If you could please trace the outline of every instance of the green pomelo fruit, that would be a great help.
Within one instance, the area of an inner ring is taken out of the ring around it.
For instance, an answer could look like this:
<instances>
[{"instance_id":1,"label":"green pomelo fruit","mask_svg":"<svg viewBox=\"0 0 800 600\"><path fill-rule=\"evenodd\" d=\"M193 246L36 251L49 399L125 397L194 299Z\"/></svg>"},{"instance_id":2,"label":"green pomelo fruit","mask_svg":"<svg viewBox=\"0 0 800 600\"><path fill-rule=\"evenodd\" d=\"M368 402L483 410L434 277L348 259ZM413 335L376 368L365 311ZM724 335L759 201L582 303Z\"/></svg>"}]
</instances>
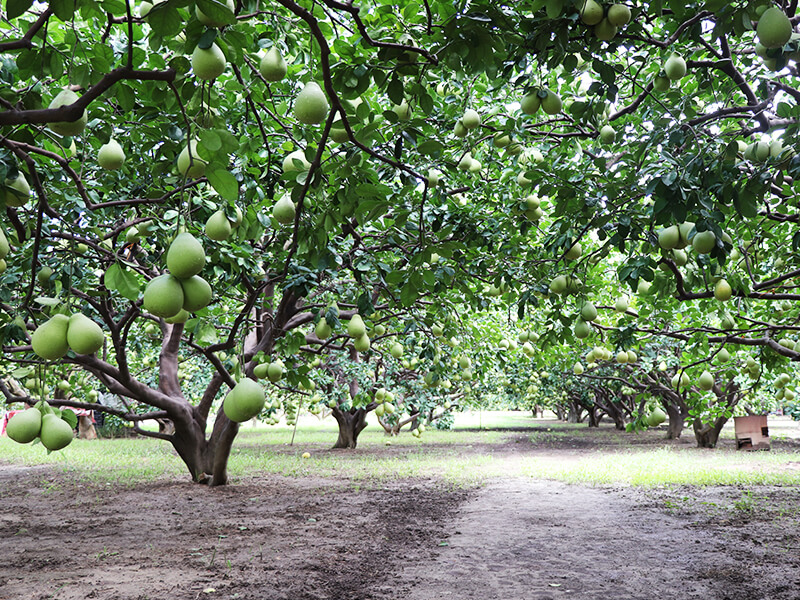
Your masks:
<instances>
[{"instance_id":1,"label":"green pomelo fruit","mask_svg":"<svg viewBox=\"0 0 800 600\"><path fill-rule=\"evenodd\" d=\"M184 293L183 309L188 312L196 312L206 307L212 301L212 289L209 283L198 275L180 281Z\"/></svg>"},{"instance_id":2,"label":"green pomelo fruit","mask_svg":"<svg viewBox=\"0 0 800 600\"><path fill-rule=\"evenodd\" d=\"M205 264L205 253L201 244L192 234L185 232L178 235L171 244L167 252L166 261L167 268L171 274L179 279L187 279L201 272Z\"/></svg>"},{"instance_id":3,"label":"green pomelo fruit","mask_svg":"<svg viewBox=\"0 0 800 600\"><path fill-rule=\"evenodd\" d=\"M227 394L223 403L223 409L227 417L232 421L240 423L248 420L258 415L263 409L265 402L265 395L264 390L260 384L250 378L243 379Z\"/></svg>"},{"instance_id":4,"label":"green pomelo fruit","mask_svg":"<svg viewBox=\"0 0 800 600\"><path fill-rule=\"evenodd\" d=\"M152 279L146 286L143 298L143 307L150 313L156 316L167 318L176 316L181 310L183 306L184 298L183 290L180 281L172 275L165 274Z\"/></svg>"},{"instance_id":5,"label":"green pomelo fruit","mask_svg":"<svg viewBox=\"0 0 800 600\"><path fill-rule=\"evenodd\" d=\"M603 19L604 14L603 7L594 0L585 0L579 14L582 22L588 26L594 26L600 23Z\"/></svg>"},{"instance_id":6,"label":"green pomelo fruit","mask_svg":"<svg viewBox=\"0 0 800 600\"><path fill-rule=\"evenodd\" d=\"M636 352L632 350L628 350L627 352L628 358L627 362L629 363L633 363L637 362L638 358Z\"/></svg>"},{"instance_id":7,"label":"green pomelo fruit","mask_svg":"<svg viewBox=\"0 0 800 600\"><path fill-rule=\"evenodd\" d=\"M462 120L458 120L454 127L454 136L461 138L465 137L468 133L468 131L461 121Z\"/></svg>"},{"instance_id":8,"label":"green pomelo fruit","mask_svg":"<svg viewBox=\"0 0 800 600\"><path fill-rule=\"evenodd\" d=\"M294 113L297 119L302 123L308 125L313 125L318 124L325 120L329 110L328 100L318 83L312 81L306 84L296 98L294 106Z\"/></svg>"},{"instance_id":9,"label":"green pomelo fruit","mask_svg":"<svg viewBox=\"0 0 800 600\"><path fill-rule=\"evenodd\" d=\"M648 424L654 427L660 425L667 420L667 416L661 408L655 407L648 417Z\"/></svg>"},{"instance_id":10,"label":"green pomelo fruit","mask_svg":"<svg viewBox=\"0 0 800 600\"><path fill-rule=\"evenodd\" d=\"M624 364L628 362L628 353L624 351L620 351L616 356L616 362L622 364Z\"/></svg>"},{"instance_id":11,"label":"green pomelo fruit","mask_svg":"<svg viewBox=\"0 0 800 600\"><path fill-rule=\"evenodd\" d=\"M729 361L731 357L729 351L725 348L723 348L718 352L717 357L720 362L727 362Z\"/></svg>"},{"instance_id":12,"label":"green pomelo fruit","mask_svg":"<svg viewBox=\"0 0 800 600\"><path fill-rule=\"evenodd\" d=\"M549 90L545 89L546 96L541 99L541 106L544 112L549 115L555 115L561 112L562 108L562 102L559 95Z\"/></svg>"},{"instance_id":13,"label":"green pomelo fruit","mask_svg":"<svg viewBox=\"0 0 800 600\"><path fill-rule=\"evenodd\" d=\"M198 144L197 140L192 140L180 153L177 160L177 169L181 176L192 178L200 178L205 174L206 162L198 156Z\"/></svg>"},{"instance_id":14,"label":"green pomelo fruit","mask_svg":"<svg viewBox=\"0 0 800 600\"><path fill-rule=\"evenodd\" d=\"M230 236L232 232L231 224L223 210L218 210L210 216L205 225L205 232L206 236L215 241L226 241Z\"/></svg>"},{"instance_id":15,"label":"green pomelo fruit","mask_svg":"<svg viewBox=\"0 0 800 600\"><path fill-rule=\"evenodd\" d=\"M73 431L68 423L54 414L46 414L42 419L40 438L42 445L50 451L58 451L69 445L72 441L74 436Z\"/></svg>"},{"instance_id":16,"label":"green pomelo fruit","mask_svg":"<svg viewBox=\"0 0 800 600\"><path fill-rule=\"evenodd\" d=\"M75 136L81 134L84 130L88 121L88 117L85 109L81 115L76 121L49 122L48 126L52 131L61 136ZM48 107L50 109L54 109L74 104L79 98L76 93L68 89L64 89L52 100Z\"/></svg>"},{"instance_id":17,"label":"green pomelo fruit","mask_svg":"<svg viewBox=\"0 0 800 600\"><path fill-rule=\"evenodd\" d=\"M109 170L116 170L121 168L126 158L124 151L120 144L112 138L109 142L101 146L98 152L97 161L100 167Z\"/></svg>"},{"instance_id":18,"label":"green pomelo fruit","mask_svg":"<svg viewBox=\"0 0 800 600\"><path fill-rule=\"evenodd\" d=\"M310 170L311 165L307 160L303 151L301 150L297 150L292 152L284 158L282 165L283 172L285 173L302 172Z\"/></svg>"},{"instance_id":19,"label":"green pomelo fruit","mask_svg":"<svg viewBox=\"0 0 800 600\"><path fill-rule=\"evenodd\" d=\"M706 370L700 376L698 380L698 387L705 391L711 390L714 384L714 380L713 376L710 372Z\"/></svg>"},{"instance_id":20,"label":"green pomelo fruit","mask_svg":"<svg viewBox=\"0 0 800 600\"><path fill-rule=\"evenodd\" d=\"M653 82L653 86L654 90L661 92L665 92L669 90L671 82L669 78L664 76L659 75L655 78Z\"/></svg>"},{"instance_id":21,"label":"green pomelo fruit","mask_svg":"<svg viewBox=\"0 0 800 600\"><path fill-rule=\"evenodd\" d=\"M687 70L685 61L679 54L672 54L667 60L664 65L664 71L666 75L670 80L675 81L682 79L686 74Z\"/></svg>"},{"instance_id":22,"label":"green pomelo fruit","mask_svg":"<svg viewBox=\"0 0 800 600\"><path fill-rule=\"evenodd\" d=\"M582 246L580 242L576 242L566 251L565 258L569 260L576 260L581 257L582 253Z\"/></svg>"},{"instance_id":23,"label":"green pomelo fruit","mask_svg":"<svg viewBox=\"0 0 800 600\"><path fill-rule=\"evenodd\" d=\"M269 363L267 370L267 375L270 381L274 383L278 382L282 377L284 372L284 368L282 364L276 361L274 361Z\"/></svg>"},{"instance_id":24,"label":"green pomelo fruit","mask_svg":"<svg viewBox=\"0 0 800 600\"><path fill-rule=\"evenodd\" d=\"M576 362L573 367L573 373L577 375L580 375L584 373L584 368L583 366L580 362Z\"/></svg>"},{"instance_id":25,"label":"green pomelo fruit","mask_svg":"<svg viewBox=\"0 0 800 600\"><path fill-rule=\"evenodd\" d=\"M337 118L333 123L330 132L330 136L335 142L340 143L344 143L349 140L349 136L340 118Z\"/></svg>"},{"instance_id":26,"label":"green pomelo fruit","mask_svg":"<svg viewBox=\"0 0 800 600\"><path fill-rule=\"evenodd\" d=\"M272 213L274 218L281 224L289 224L294 222L296 213L295 205L288 194L284 194L274 205Z\"/></svg>"},{"instance_id":27,"label":"green pomelo fruit","mask_svg":"<svg viewBox=\"0 0 800 600\"><path fill-rule=\"evenodd\" d=\"M67 335L67 339L69 346L76 354L87 355L93 354L102 348L105 338L102 328L95 322L82 313L75 313L70 317Z\"/></svg>"},{"instance_id":28,"label":"green pomelo fruit","mask_svg":"<svg viewBox=\"0 0 800 600\"><path fill-rule=\"evenodd\" d=\"M390 353L395 359L399 359L403 356L404 352L403 346L399 343L394 343L390 349Z\"/></svg>"},{"instance_id":29,"label":"green pomelo fruit","mask_svg":"<svg viewBox=\"0 0 800 600\"><path fill-rule=\"evenodd\" d=\"M10 246L8 241L2 229L0 229L0 259L5 259L8 254L9 254L10 250Z\"/></svg>"},{"instance_id":30,"label":"green pomelo fruit","mask_svg":"<svg viewBox=\"0 0 800 600\"><path fill-rule=\"evenodd\" d=\"M581 316L583 320L589 322L593 321L597 318L598 314L596 307L590 302L585 302L581 310Z\"/></svg>"},{"instance_id":31,"label":"green pomelo fruit","mask_svg":"<svg viewBox=\"0 0 800 600\"><path fill-rule=\"evenodd\" d=\"M596 38L602 41L611 41L616 35L618 30L617 26L611 23L608 19L604 18L601 22L596 25L594 29L594 34Z\"/></svg>"},{"instance_id":32,"label":"green pomelo fruit","mask_svg":"<svg viewBox=\"0 0 800 600\"><path fill-rule=\"evenodd\" d=\"M253 368L253 374L259 379L265 379L268 375L268 371L269 363L262 363L258 365Z\"/></svg>"},{"instance_id":33,"label":"green pomelo fruit","mask_svg":"<svg viewBox=\"0 0 800 600\"><path fill-rule=\"evenodd\" d=\"M715 284L714 291L714 296L717 300L722 302L726 301L730 299L732 295L732 288L725 279L721 279Z\"/></svg>"},{"instance_id":34,"label":"green pomelo fruit","mask_svg":"<svg viewBox=\"0 0 800 600\"><path fill-rule=\"evenodd\" d=\"M192 69L196 77L203 80L213 80L220 76L224 71L227 63L225 55L214 42L209 48L201 48L197 45L192 53L191 60Z\"/></svg>"},{"instance_id":35,"label":"green pomelo fruit","mask_svg":"<svg viewBox=\"0 0 800 600\"><path fill-rule=\"evenodd\" d=\"M315 327L315 333L317 337L321 340L325 340L329 338L332 333L331 327L329 326L325 317L320 318L320 319Z\"/></svg>"},{"instance_id":36,"label":"green pomelo fruit","mask_svg":"<svg viewBox=\"0 0 800 600\"><path fill-rule=\"evenodd\" d=\"M612 126L608 125L604 125L600 130L599 134L600 140L604 144L609 145L613 143L616 139L616 132Z\"/></svg>"},{"instance_id":37,"label":"green pomelo fruit","mask_svg":"<svg viewBox=\"0 0 800 600\"><path fill-rule=\"evenodd\" d=\"M70 320L66 315L59 314L54 316L35 330L31 338L33 350L38 356L47 360L54 360L62 357L66 355L69 349L67 338L68 328Z\"/></svg>"},{"instance_id":38,"label":"green pomelo fruit","mask_svg":"<svg viewBox=\"0 0 800 600\"><path fill-rule=\"evenodd\" d=\"M627 311L629 304L627 298L621 297L616 300L615 306L615 311L619 313L623 313Z\"/></svg>"},{"instance_id":39,"label":"green pomelo fruit","mask_svg":"<svg viewBox=\"0 0 800 600\"><path fill-rule=\"evenodd\" d=\"M412 112L411 108L405 99L398 105L393 105L392 110L397 116L399 121L406 121L410 120L412 116ZM462 121L462 126L466 127Z\"/></svg>"},{"instance_id":40,"label":"green pomelo fruit","mask_svg":"<svg viewBox=\"0 0 800 600\"><path fill-rule=\"evenodd\" d=\"M17 413L7 422L6 432L9 438L19 443L24 444L28 443L39 437L42 423L42 416L40 411L35 408L30 408Z\"/></svg>"},{"instance_id":41,"label":"green pomelo fruit","mask_svg":"<svg viewBox=\"0 0 800 600\"><path fill-rule=\"evenodd\" d=\"M40 270L37 274L37 279L39 283L42 287L48 287L50 283L50 279L53 274L53 269L45 264Z\"/></svg>"},{"instance_id":42,"label":"green pomelo fruit","mask_svg":"<svg viewBox=\"0 0 800 600\"><path fill-rule=\"evenodd\" d=\"M461 120L462 123L466 129L471 130L476 128L480 126L481 122L481 118L478 112L473 109L467 109L464 114Z\"/></svg>"},{"instance_id":43,"label":"green pomelo fruit","mask_svg":"<svg viewBox=\"0 0 800 600\"><path fill-rule=\"evenodd\" d=\"M677 224L663 229L658 234L658 240L659 246L663 249L673 249L677 247L680 242L680 230Z\"/></svg>"},{"instance_id":44,"label":"green pomelo fruit","mask_svg":"<svg viewBox=\"0 0 800 600\"><path fill-rule=\"evenodd\" d=\"M694 222L689 222L687 221L679 225L680 239L679 243L675 248L681 249L685 248L689 242L689 235L695 226Z\"/></svg>"},{"instance_id":45,"label":"green pomelo fruit","mask_svg":"<svg viewBox=\"0 0 800 600\"><path fill-rule=\"evenodd\" d=\"M576 338L581 339L585 339L590 335L591 331L591 327L585 320L579 319L576 323L573 332Z\"/></svg>"},{"instance_id":46,"label":"green pomelo fruit","mask_svg":"<svg viewBox=\"0 0 800 600\"><path fill-rule=\"evenodd\" d=\"M507 147L511 143L511 139L509 135L504 133L496 133L493 139L493 145L498 148L502 148Z\"/></svg>"},{"instance_id":47,"label":"green pomelo fruit","mask_svg":"<svg viewBox=\"0 0 800 600\"><path fill-rule=\"evenodd\" d=\"M377 337L382 336L386 333L386 329L384 325L382 324L377 324L373 329L373 336ZM432 257L432 262L434 262Z\"/></svg>"},{"instance_id":48,"label":"green pomelo fruit","mask_svg":"<svg viewBox=\"0 0 800 600\"><path fill-rule=\"evenodd\" d=\"M628 6L621 4L614 4L609 7L606 18L613 25L619 27L626 25L631 21L631 12Z\"/></svg>"},{"instance_id":49,"label":"green pomelo fruit","mask_svg":"<svg viewBox=\"0 0 800 600\"><path fill-rule=\"evenodd\" d=\"M701 254L707 254L716 246L716 236L711 230L701 232L697 232L692 240L692 246L694 250Z\"/></svg>"},{"instance_id":50,"label":"green pomelo fruit","mask_svg":"<svg viewBox=\"0 0 800 600\"><path fill-rule=\"evenodd\" d=\"M209 17L196 5L195 8L195 14L198 20L203 24L210 27L214 27L219 28L223 27L228 24L226 22L216 21ZM234 0L227 0L226 4L228 8L231 12L235 12L235 7Z\"/></svg>"},{"instance_id":51,"label":"green pomelo fruit","mask_svg":"<svg viewBox=\"0 0 800 600\"><path fill-rule=\"evenodd\" d=\"M185 323L191 318L191 314L184 309L181 309L177 314L171 317L165 318L165 322L169 324L174 324Z\"/></svg>"},{"instance_id":52,"label":"green pomelo fruit","mask_svg":"<svg viewBox=\"0 0 800 600\"><path fill-rule=\"evenodd\" d=\"M550 292L556 294L561 294L565 292L567 288L567 280L565 275L559 275L552 280L549 287Z\"/></svg>"},{"instance_id":53,"label":"green pomelo fruit","mask_svg":"<svg viewBox=\"0 0 800 600\"><path fill-rule=\"evenodd\" d=\"M347 329L347 334L352 338L360 338L366 334L366 327L361 316L356 313L351 318L348 324Z\"/></svg>"},{"instance_id":54,"label":"green pomelo fruit","mask_svg":"<svg viewBox=\"0 0 800 600\"><path fill-rule=\"evenodd\" d=\"M5 185L5 191L0 197L4 199L6 205L12 207L21 207L29 200L31 189L29 183L21 171L14 180L6 180Z\"/></svg>"},{"instance_id":55,"label":"green pomelo fruit","mask_svg":"<svg viewBox=\"0 0 800 600\"><path fill-rule=\"evenodd\" d=\"M365 352L369 350L370 346L370 340L367 334L365 334L355 339L354 344L355 349L359 352Z\"/></svg>"},{"instance_id":56,"label":"green pomelo fruit","mask_svg":"<svg viewBox=\"0 0 800 600\"><path fill-rule=\"evenodd\" d=\"M287 65L283 57L274 45L264 56L261 60L259 66L259 71L266 81L274 82L280 81L287 75Z\"/></svg>"},{"instance_id":57,"label":"green pomelo fruit","mask_svg":"<svg viewBox=\"0 0 800 600\"><path fill-rule=\"evenodd\" d=\"M773 6L764 11L759 20L756 28L756 32L760 43L767 48L779 48L783 46L791 39L792 31L792 26L791 22L783 10L777 7Z\"/></svg>"}]
</instances>

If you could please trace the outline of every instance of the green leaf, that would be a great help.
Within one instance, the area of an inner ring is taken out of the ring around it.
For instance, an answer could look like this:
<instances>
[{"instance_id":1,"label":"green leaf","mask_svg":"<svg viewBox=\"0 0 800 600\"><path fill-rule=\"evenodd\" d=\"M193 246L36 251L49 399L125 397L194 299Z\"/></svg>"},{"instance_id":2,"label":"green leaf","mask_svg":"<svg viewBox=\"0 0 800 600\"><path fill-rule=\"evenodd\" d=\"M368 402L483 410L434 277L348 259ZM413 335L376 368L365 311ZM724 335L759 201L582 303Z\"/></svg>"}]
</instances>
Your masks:
<instances>
[{"instance_id":1,"label":"green leaf","mask_svg":"<svg viewBox=\"0 0 800 600\"><path fill-rule=\"evenodd\" d=\"M168 3L165 2L156 4L148 15L147 19L154 33L162 37L169 37L174 36L183 31L184 27L184 22L176 8L169 6L164 6Z\"/></svg>"},{"instance_id":2,"label":"green leaf","mask_svg":"<svg viewBox=\"0 0 800 600\"><path fill-rule=\"evenodd\" d=\"M61 410L61 419L68 423L72 429L76 428L78 424L78 418L75 412L69 409Z\"/></svg>"},{"instance_id":3,"label":"green leaf","mask_svg":"<svg viewBox=\"0 0 800 600\"><path fill-rule=\"evenodd\" d=\"M64 22L71 21L73 16L76 5L75 0L52 0L49 5L53 10L55 15Z\"/></svg>"},{"instance_id":4,"label":"green leaf","mask_svg":"<svg viewBox=\"0 0 800 600\"><path fill-rule=\"evenodd\" d=\"M217 29L209 28L203 34L197 44L197 47L204 49L209 49L214 43L217 38L218 33Z\"/></svg>"},{"instance_id":5,"label":"green leaf","mask_svg":"<svg viewBox=\"0 0 800 600\"><path fill-rule=\"evenodd\" d=\"M207 178L216 191L226 200L237 201L239 194L239 184L235 177L229 172L223 169L219 169L207 174Z\"/></svg>"},{"instance_id":6,"label":"green leaf","mask_svg":"<svg viewBox=\"0 0 800 600\"><path fill-rule=\"evenodd\" d=\"M196 5L208 19L216 23L227 25L235 23L236 21L234 14L224 3L213 0L197 0Z\"/></svg>"},{"instance_id":7,"label":"green leaf","mask_svg":"<svg viewBox=\"0 0 800 600\"><path fill-rule=\"evenodd\" d=\"M34 301L39 304L46 306L54 306L59 305L61 301L57 298L43 297L37 297Z\"/></svg>"},{"instance_id":8,"label":"green leaf","mask_svg":"<svg viewBox=\"0 0 800 600\"><path fill-rule=\"evenodd\" d=\"M105 274L104 281L107 289L119 292L122 296L134 302L138 298L141 285L137 276L128 271L117 263L110 265Z\"/></svg>"},{"instance_id":9,"label":"green leaf","mask_svg":"<svg viewBox=\"0 0 800 600\"><path fill-rule=\"evenodd\" d=\"M6 4L6 15L8 19L14 19L25 13L31 6L33 2L32 0L8 0Z\"/></svg>"},{"instance_id":10,"label":"green leaf","mask_svg":"<svg viewBox=\"0 0 800 600\"><path fill-rule=\"evenodd\" d=\"M387 94L389 98L395 105L399 105L403 102L404 98L404 87L402 81L394 76L387 87Z\"/></svg>"},{"instance_id":11,"label":"green leaf","mask_svg":"<svg viewBox=\"0 0 800 600\"><path fill-rule=\"evenodd\" d=\"M195 330L195 338L199 344L208 345L217 343L218 339L217 329L214 325L205 321L200 321Z\"/></svg>"}]
</instances>

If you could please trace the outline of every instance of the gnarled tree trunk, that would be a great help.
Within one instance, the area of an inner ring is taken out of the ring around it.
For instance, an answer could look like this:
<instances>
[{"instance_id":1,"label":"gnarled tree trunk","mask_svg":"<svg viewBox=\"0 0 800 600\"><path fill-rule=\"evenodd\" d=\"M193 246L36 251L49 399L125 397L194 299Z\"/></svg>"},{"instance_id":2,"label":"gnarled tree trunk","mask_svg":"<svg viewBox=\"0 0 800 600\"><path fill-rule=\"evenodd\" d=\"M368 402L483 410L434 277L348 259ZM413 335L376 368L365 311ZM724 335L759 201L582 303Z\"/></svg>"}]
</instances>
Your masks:
<instances>
[{"instance_id":1,"label":"gnarled tree trunk","mask_svg":"<svg viewBox=\"0 0 800 600\"><path fill-rule=\"evenodd\" d=\"M354 449L357 445L357 439L359 435L366 427L366 416L368 412L365 408L355 408L345 411L337 407L332 409L332 413L338 424L339 428L339 433L337 441L333 448L343 448Z\"/></svg>"},{"instance_id":2,"label":"gnarled tree trunk","mask_svg":"<svg viewBox=\"0 0 800 600\"><path fill-rule=\"evenodd\" d=\"M697 418L693 420L693 428L698 448L715 448L721 431L728 419L721 416L711 424L704 424L701 419Z\"/></svg>"}]
</instances>

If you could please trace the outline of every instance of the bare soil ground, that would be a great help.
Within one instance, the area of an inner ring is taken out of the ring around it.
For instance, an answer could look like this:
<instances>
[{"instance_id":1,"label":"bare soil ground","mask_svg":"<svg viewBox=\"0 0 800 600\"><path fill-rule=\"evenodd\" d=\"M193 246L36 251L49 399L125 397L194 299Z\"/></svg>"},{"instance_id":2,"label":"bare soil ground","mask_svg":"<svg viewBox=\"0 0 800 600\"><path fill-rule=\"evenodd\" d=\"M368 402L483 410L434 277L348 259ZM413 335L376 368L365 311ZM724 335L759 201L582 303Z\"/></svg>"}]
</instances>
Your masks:
<instances>
[{"instance_id":1,"label":"bare soil ground","mask_svg":"<svg viewBox=\"0 0 800 600\"><path fill-rule=\"evenodd\" d=\"M307 600L448 600L554 600L564 598L628 600L663 598L718 600L800 600L800 491L793 488L766 487L743 489L735 487L638 489L627 487L592 487L509 477L494 479L478 489L453 489L435 478L367 484L313 477L295 478L267 476L239 481L225 488L211 489L180 481L161 481L125 489L72 481L48 467L1 466L0 471L0 600L194 600L198 599ZM469 444L464 453L533 453L549 460L569 459L587 439L567 436L545 445L519 443L519 434L510 434L506 445Z\"/></svg>"}]
</instances>

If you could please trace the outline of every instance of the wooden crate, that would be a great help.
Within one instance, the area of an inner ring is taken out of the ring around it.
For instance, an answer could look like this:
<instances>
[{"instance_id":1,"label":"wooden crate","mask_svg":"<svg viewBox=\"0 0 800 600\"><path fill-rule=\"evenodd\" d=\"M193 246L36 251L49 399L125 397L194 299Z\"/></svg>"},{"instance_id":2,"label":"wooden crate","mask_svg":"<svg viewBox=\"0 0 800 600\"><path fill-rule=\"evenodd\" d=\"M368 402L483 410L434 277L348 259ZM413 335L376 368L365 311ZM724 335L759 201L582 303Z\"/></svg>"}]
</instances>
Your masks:
<instances>
[{"instance_id":1,"label":"wooden crate","mask_svg":"<svg viewBox=\"0 0 800 600\"><path fill-rule=\"evenodd\" d=\"M737 450L769 450L771 446L767 419L767 415L751 415L753 416L734 417L736 444L737 442Z\"/></svg>"}]
</instances>

